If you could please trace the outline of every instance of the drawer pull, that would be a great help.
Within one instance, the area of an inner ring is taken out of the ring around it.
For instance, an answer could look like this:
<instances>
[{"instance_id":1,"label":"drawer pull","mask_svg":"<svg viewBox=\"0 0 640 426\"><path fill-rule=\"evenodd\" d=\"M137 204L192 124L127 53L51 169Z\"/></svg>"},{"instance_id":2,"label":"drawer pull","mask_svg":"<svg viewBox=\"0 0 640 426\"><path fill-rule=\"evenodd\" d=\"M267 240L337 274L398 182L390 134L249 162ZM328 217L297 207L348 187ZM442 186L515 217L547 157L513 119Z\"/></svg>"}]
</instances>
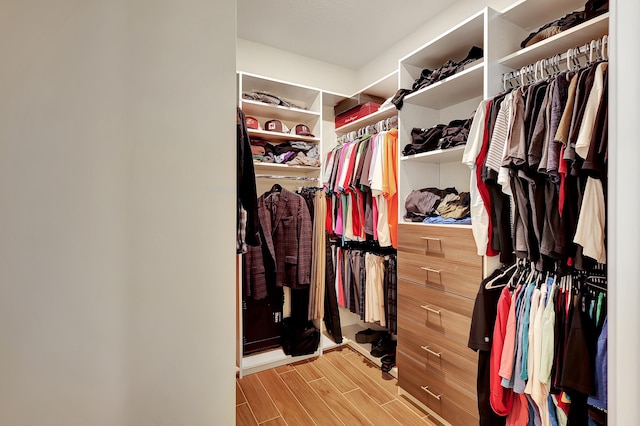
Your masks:
<instances>
[{"instance_id":1,"label":"drawer pull","mask_svg":"<svg viewBox=\"0 0 640 426\"><path fill-rule=\"evenodd\" d=\"M427 305L421 305L421 307L429 312L436 313L434 314L441 315L441 311L432 308Z\"/></svg>"},{"instance_id":2,"label":"drawer pull","mask_svg":"<svg viewBox=\"0 0 640 426\"><path fill-rule=\"evenodd\" d=\"M421 386L422 391L423 390L433 397L440 401L441 399L441 394L437 394L437 395L428 389L428 386Z\"/></svg>"},{"instance_id":3,"label":"drawer pull","mask_svg":"<svg viewBox=\"0 0 640 426\"><path fill-rule=\"evenodd\" d=\"M443 252L442 247L442 243L441 239L432 237L422 236L421 239L425 240L427 244L426 250L428 251L441 253ZM437 242L439 247L438 251L430 249L429 244L429 242Z\"/></svg>"},{"instance_id":4,"label":"drawer pull","mask_svg":"<svg viewBox=\"0 0 640 426\"><path fill-rule=\"evenodd\" d=\"M427 346L421 346L421 348L431 354L440 358L441 356L441 352L436 352L432 350Z\"/></svg>"},{"instance_id":5,"label":"drawer pull","mask_svg":"<svg viewBox=\"0 0 640 426\"><path fill-rule=\"evenodd\" d=\"M439 280L441 285L442 283L442 279L441 270L439 270L423 266L422 265L421 269L427 272L427 281L428 279L428 274L429 272L437 274L438 274Z\"/></svg>"}]
</instances>

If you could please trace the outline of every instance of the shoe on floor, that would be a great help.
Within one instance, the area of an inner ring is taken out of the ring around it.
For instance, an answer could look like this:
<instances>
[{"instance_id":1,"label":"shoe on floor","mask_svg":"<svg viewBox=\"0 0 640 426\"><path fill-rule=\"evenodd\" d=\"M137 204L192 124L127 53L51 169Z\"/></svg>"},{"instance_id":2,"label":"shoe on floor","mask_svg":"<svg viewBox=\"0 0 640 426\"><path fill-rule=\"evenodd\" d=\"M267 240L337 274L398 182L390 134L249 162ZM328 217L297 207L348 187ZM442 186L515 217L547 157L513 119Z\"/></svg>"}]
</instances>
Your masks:
<instances>
[{"instance_id":1,"label":"shoe on floor","mask_svg":"<svg viewBox=\"0 0 640 426\"><path fill-rule=\"evenodd\" d=\"M391 339L391 335L389 333L385 333L377 342L373 344L370 353L373 356L378 358L389 354L395 354L395 350L397 343L397 341Z\"/></svg>"},{"instance_id":2,"label":"shoe on floor","mask_svg":"<svg viewBox=\"0 0 640 426\"><path fill-rule=\"evenodd\" d=\"M381 338L383 334L388 332L381 330L374 330L370 328L361 331L355 334L355 338L357 343L372 343L376 342Z\"/></svg>"},{"instance_id":3,"label":"shoe on floor","mask_svg":"<svg viewBox=\"0 0 640 426\"><path fill-rule=\"evenodd\" d=\"M381 370L388 373L396 364L396 356L394 352L393 354L389 354L382 357L381 360Z\"/></svg>"}]
</instances>

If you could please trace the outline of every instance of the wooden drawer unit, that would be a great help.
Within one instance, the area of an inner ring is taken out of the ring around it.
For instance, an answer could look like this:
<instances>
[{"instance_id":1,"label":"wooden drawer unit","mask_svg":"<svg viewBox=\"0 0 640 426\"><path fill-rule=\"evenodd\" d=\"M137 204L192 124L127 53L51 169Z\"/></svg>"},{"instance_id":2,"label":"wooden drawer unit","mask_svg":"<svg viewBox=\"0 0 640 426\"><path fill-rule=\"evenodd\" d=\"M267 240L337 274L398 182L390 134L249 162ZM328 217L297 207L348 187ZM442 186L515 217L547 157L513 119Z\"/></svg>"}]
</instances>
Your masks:
<instances>
[{"instance_id":1,"label":"wooden drawer unit","mask_svg":"<svg viewBox=\"0 0 640 426\"><path fill-rule=\"evenodd\" d=\"M478 424L477 404L476 395L460 387L449 379L437 373L429 367L422 364L412 356L398 349L397 356L398 366L398 386L409 393L453 425L462 426Z\"/></svg>"},{"instance_id":2,"label":"wooden drawer unit","mask_svg":"<svg viewBox=\"0 0 640 426\"><path fill-rule=\"evenodd\" d=\"M406 317L427 328L433 329L447 337L462 342L468 341L469 332L471 323L470 315L468 316L443 308L443 306L450 306L457 302L454 298L460 297L460 305L465 303L464 298L446 293L441 291L439 295L427 299L423 297L418 298L406 289L411 289L412 284L400 281L398 287L398 297L397 301L398 309L398 314Z\"/></svg>"},{"instance_id":3,"label":"wooden drawer unit","mask_svg":"<svg viewBox=\"0 0 640 426\"><path fill-rule=\"evenodd\" d=\"M434 305L467 317L471 317L473 312L475 297L472 299L421 284L401 278L398 281L398 293L424 302L428 305ZM476 293L481 278L475 283Z\"/></svg>"},{"instance_id":4,"label":"wooden drawer unit","mask_svg":"<svg viewBox=\"0 0 640 426\"><path fill-rule=\"evenodd\" d=\"M427 256L413 252L407 252L398 250L398 277L457 294L470 298L475 298L478 284L482 278L482 262L481 257L448 256L442 257Z\"/></svg>"},{"instance_id":5,"label":"wooden drawer unit","mask_svg":"<svg viewBox=\"0 0 640 426\"><path fill-rule=\"evenodd\" d=\"M463 343L449 339L440 333L425 327L401 315L398 319L398 350L407 354L457 383L458 385L472 393L476 393L477 361L477 354L467 347L466 343Z\"/></svg>"},{"instance_id":6,"label":"wooden drawer unit","mask_svg":"<svg viewBox=\"0 0 640 426\"><path fill-rule=\"evenodd\" d=\"M406 250L433 256L451 255L474 256L480 258L476 252L477 249L475 241L470 227L405 224L398 224L398 232L399 250Z\"/></svg>"}]
</instances>

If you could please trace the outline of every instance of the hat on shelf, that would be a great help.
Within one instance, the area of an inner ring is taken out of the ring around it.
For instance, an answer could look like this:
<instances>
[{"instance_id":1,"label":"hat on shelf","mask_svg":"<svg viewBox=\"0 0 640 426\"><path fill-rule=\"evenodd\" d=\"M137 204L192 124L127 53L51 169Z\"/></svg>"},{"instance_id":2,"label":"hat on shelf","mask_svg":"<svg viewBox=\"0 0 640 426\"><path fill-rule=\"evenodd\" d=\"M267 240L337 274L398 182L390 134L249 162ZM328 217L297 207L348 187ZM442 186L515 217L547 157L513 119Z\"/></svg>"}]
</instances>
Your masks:
<instances>
[{"instance_id":1,"label":"hat on shelf","mask_svg":"<svg viewBox=\"0 0 640 426\"><path fill-rule=\"evenodd\" d=\"M292 134L294 134L302 136L306 136L315 137L311 132L308 126L304 124L297 124L291 131Z\"/></svg>"},{"instance_id":2,"label":"hat on shelf","mask_svg":"<svg viewBox=\"0 0 640 426\"><path fill-rule=\"evenodd\" d=\"M289 131L288 127L281 121L276 119L274 119L265 122L264 127L266 131L270 131L284 133L288 133Z\"/></svg>"},{"instance_id":3,"label":"hat on shelf","mask_svg":"<svg viewBox=\"0 0 640 426\"><path fill-rule=\"evenodd\" d=\"M245 119L247 128L252 129L258 130L262 130L260 124L256 118L252 116L246 116Z\"/></svg>"}]
</instances>

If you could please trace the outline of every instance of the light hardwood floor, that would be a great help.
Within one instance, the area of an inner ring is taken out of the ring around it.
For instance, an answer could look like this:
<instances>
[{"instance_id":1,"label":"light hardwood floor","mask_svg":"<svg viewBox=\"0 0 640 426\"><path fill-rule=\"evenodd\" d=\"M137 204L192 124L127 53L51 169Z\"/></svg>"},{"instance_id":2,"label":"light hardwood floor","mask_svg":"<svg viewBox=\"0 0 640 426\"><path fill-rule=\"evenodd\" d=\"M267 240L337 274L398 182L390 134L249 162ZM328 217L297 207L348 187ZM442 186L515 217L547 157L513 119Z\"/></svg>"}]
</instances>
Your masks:
<instances>
[{"instance_id":1,"label":"light hardwood floor","mask_svg":"<svg viewBox=\"0 0 640 426\"><path fill-rule=\"evenodd\" d=\"M307 425L404 425L441 425L437 421L405 399L397 395L397 380L384 372L349 347L343 347L327 352L320 357L264 371L237 379L236 392L236 422L237 426L250 425L288 425L292 426Z\"/></svg>"}]
</instances>

